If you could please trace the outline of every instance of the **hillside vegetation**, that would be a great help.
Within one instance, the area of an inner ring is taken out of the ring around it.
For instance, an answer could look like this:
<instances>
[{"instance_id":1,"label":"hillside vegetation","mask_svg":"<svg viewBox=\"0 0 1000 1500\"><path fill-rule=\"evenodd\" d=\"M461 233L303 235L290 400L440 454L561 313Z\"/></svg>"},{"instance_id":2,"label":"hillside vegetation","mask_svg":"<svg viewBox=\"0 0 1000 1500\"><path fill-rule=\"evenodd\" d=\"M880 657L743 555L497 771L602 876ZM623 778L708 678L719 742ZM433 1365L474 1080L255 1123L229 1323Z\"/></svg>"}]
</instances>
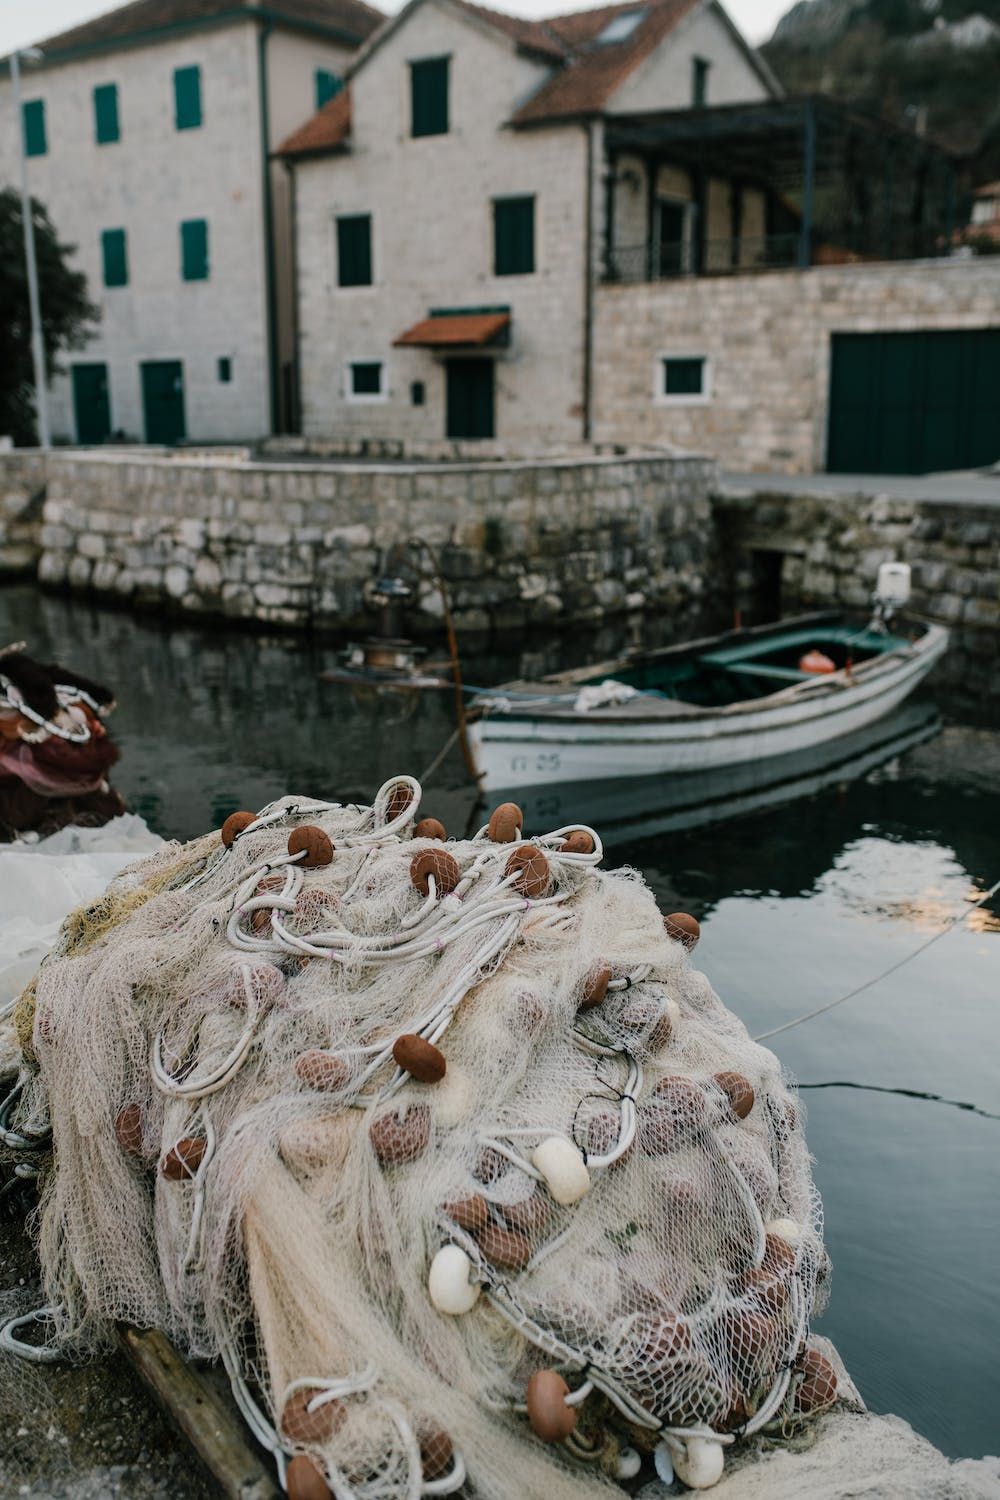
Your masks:
<instances>
[{"instance_id":1,"label":"hillside vegetation","mask_svg":"<svg viewBox=\"0 0 1000 1500\"><path fill-rule=\"evenodd\" d=\"M789 93L824 92L867 111L922 131L968 160L975 183L1000 176L1000 0L800 0L780 21L772 38L761 50Z\"/></svg>"}]
</instances>

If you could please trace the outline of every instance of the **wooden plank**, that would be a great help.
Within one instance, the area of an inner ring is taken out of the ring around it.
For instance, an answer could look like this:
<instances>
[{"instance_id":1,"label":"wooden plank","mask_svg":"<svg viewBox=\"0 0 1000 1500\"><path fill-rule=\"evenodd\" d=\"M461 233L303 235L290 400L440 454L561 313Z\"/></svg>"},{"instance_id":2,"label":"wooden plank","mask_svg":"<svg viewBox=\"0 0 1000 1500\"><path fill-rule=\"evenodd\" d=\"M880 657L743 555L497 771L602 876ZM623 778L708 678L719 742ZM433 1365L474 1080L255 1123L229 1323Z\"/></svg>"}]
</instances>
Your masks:
<instances>
[{"instance_id":1,"label":"wooden plank","mask_svg":"<svg viewBox=\"0 0 1000 1500\"><path fill-rule=\"evenodd\" d=\"M163 1334L155 1330L143 1332L124 1325L119 1328L120 1345L129 1361L217 1481L226 1500L278 1500L282 1493L271 1470L266 1466L235 1409L230 1407L197 1370L183 1361Z\"/></svg>"}]
</instances>

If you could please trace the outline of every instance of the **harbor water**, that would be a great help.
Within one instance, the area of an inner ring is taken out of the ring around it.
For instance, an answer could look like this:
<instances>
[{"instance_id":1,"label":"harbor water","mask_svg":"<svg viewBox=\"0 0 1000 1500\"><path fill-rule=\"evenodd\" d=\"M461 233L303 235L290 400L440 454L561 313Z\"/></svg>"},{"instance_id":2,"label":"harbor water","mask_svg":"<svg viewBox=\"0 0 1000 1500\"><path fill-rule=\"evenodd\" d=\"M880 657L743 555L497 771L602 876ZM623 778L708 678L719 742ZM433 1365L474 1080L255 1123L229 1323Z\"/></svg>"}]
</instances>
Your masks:
<instances>
[{"instance_id":1,"label":"harbor water","mask_svg":"<svg viewBox=\"0 0 1000 1500\"><path fill-rule=\"evenodd\" d=\"M944 675L876 734L775 787L741 787L657 809L654 795L584 793L572 808L607 835L607 862L639 868L665 911L689 910L703 923L696 961L754 1036L771 1030L892 971L848 1001L768 1041L802 1088L834 1271L830 1304L817 1329L835 1341L870 1407L900 1414L949 1455L977 1456L997 1450L996 1355L1000 1334L997 1247L1000 1237L1000 898L949 926L1000 874L1000 707L968 691L960 701ZM297 637L252 635L159 623L11 586L0 588L0 644L24 638L33 654L68 664L115 687L120 702L111 727L123 753L113 781L131 806L165 837L188 838L290 790L338 800L369 799L383 779L402 770L418 776L434 762L453 729L448 693L382 695L323 683L317 674L334 660L333 648ZM454 746L427 782L423 806L457 834L483 821ZM567 664L569 647L554 640L541 651L464 662L469 680L486 684ZM571 810L557 787L530 807L528 829L557 826ZM607 643L574 641L576 658L607 655Z\"/></svg>"}]
</instances>

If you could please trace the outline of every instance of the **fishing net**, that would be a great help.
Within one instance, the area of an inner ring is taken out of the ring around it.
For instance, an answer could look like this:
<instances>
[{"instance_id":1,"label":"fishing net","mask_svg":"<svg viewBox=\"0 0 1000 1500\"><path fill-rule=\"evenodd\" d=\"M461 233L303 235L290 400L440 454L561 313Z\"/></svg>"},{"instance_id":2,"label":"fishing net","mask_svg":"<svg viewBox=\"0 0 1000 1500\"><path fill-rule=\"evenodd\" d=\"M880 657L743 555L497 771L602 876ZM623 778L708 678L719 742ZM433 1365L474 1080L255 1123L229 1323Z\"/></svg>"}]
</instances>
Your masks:
<instances>
[{"instance_id":1,"label":"fishing net","mask_svg":"<svg viewBox=\"0 0 1000 1500\"><path fill-rule=\"evenodd\" d=\"M26 656L20 643L0 651L0 841L9 841L27 833L49 835L68 825L99 826L124 812L123 800L108 784L105 776L118 758L118 753L103 724L114 705L111 691L61 666L41 664Z\"/></svg>"},{"instance_id":2,"label":"fishing net","mask_svg":"<svg viewBox=\"0 0 1000 1500\"><path fill-rule=\"evenodd\" d=\"M41 1164L38 1241L54 1342L68 1351L98 1348L117 1320L164 1329L188 1354L222 1359L252 1431L274 1453L290 1494L379 1500L450 1493L557 1500L611 1491L650 1454L696 1486L718 1478L726 1446L757 1431L788 1432L834 1400L836 1374L808 1339L827 1268L800 1109L772 1053L755 1044L689 961L698 923L662 914L635 871L603 872L599 835L579 825L526 839L517 808L505 804L473 839L447 841L435 820L417 822L420 787L405 776L384 785L371 807L286 798L187 845L169 844L118 877L98 903L73 915L16 1012L24 1061L1 1121L6 1148Z\"/></svg>"}]
</instances>

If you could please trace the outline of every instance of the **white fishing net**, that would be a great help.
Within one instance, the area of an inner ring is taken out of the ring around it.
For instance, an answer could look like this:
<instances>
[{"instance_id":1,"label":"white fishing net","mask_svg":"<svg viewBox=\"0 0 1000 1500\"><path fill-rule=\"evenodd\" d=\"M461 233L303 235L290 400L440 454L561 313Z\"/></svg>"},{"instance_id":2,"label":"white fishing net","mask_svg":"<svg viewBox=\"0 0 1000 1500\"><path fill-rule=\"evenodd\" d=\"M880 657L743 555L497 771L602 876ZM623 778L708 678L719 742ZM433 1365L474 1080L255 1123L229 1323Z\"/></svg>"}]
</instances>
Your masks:
<instances>
[{"instance_id":1,"label":"white fishing net","mask_svg":"<svg viewBox=\"0 0 1000 1500\"><path fill-rule=\"evenodd\" d=\"M42 1163L38 1242L55 1341L69 1351L99 1347L116 1320L162 1328L189 1354L222 1358L253 1432L275 1453L291 1494L384 1499L451 1493L560 1500L600 1492L637 1469L640 1448L694 1483L710 1482L728 1443L759 1430L789 1430L834 1399L834 1371L806 1341L827 1268L800 1109L773 1054L753 1042L690 962L697 923L664 918L635 871L602 872L599 836L579 827L523 838L516 809L501 809L472 840L441 842L439 825L418 823L419 785L402 777L382 788L372 808L286 798L215 833L183 846L170 843L117 878L100 901L73 916L14 1015L25 1061L1 1122L5 1147Z\"/></svg>"}]
</instances>

